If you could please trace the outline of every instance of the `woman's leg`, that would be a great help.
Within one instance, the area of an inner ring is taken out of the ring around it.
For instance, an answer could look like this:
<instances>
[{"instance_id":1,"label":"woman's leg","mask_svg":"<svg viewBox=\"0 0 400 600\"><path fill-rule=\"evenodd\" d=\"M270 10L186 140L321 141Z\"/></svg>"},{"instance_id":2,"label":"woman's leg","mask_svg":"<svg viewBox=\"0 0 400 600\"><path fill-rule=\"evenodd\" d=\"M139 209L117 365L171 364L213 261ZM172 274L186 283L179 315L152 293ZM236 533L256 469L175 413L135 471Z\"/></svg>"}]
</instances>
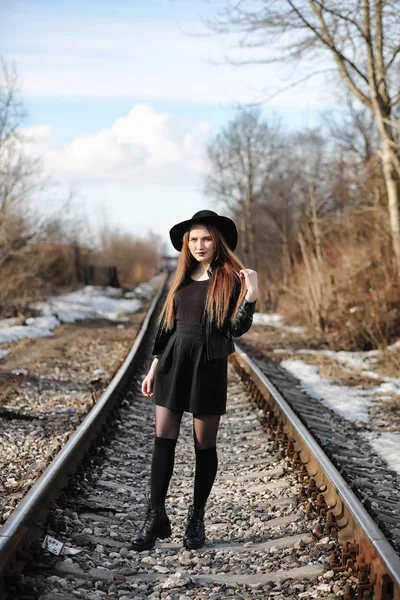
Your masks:
<instances>
[{"instance_id":1,"label":"woman's leg","mask_svg":"<svg viewBox=\"0 0 400 600\"><path fill-rule=\"evenodd\" d=\"M173 410L160 406L155 405L156 433L151 470L151 489L150 500L152 504L164 504L173 470L176 443L179 434L182 412Z\"/></svg>"},{"instance_id":2,"label":"woman's leg","mask_svg":"<svg viewBox=\"0 0 400 600\"><path fill-rule=\"evenodd\" d=\"M193 423L193 432L195 444L196 464L193 505L189 507L188 519L185 533L183 541L185 546L190 549L200 548L203 544L205 540L204 513L205 505L209 495L217 472L218 462L216 448L216 441L220 419L220 415L204 415L202 416L194 416Z\"/></svg>"},{"instance_id":3,"label":"woman's leg","mask_svg":"<svg viewBox=\"0 0 400 600\"><path fill-rule=\"evenodd\" d=\"M148 550L153 547L157 538L163 539L171 535L171 526L165 510L165 500L174 464L175 447L179 432L182 413L162 407L156 405L155 409L156 421L156 432L151 471L151 488L150 499L144 523L140 531L132 541L132 548L138 551Z\"/></svg>"},{"instance_id":4,"label":"woman's leg","mask_svg":"<svg viewBox=\"0 0 400 600\"><path fill-rule=\"evenodd\" d=\"M205 415L201 416L195 416L193 420L193 426L196 460L196 466L194 488L194 506L203 506L205 505L213 485L217 471L218 465L216 442L220 419L220 415Z\"/></svg>"}]
</instances>

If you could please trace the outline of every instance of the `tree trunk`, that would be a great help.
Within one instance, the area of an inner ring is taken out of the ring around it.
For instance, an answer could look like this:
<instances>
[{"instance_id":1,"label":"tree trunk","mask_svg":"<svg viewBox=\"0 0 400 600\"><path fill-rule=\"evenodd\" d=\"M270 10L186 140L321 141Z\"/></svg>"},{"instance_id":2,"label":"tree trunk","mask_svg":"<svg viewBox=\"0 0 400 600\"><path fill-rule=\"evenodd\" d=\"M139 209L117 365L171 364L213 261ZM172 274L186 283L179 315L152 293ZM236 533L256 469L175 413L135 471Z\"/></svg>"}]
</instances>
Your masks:
<instances>
[{"instance_id":1,"label":"tree trunk","mask_svg":"<svg viewBox=\"0 0 400 600\"><path fill-rule=\"evenodd\" d=\"M323 308L322 306L321 285L319 269L316 259L314 251L310 249L305 237L301 231L299 231L298 236L299 243L306 272L308 281L307 290L303 292L306 297L308 297L310 314L315 328L320 331L324 329L325 322L322 312Z\"/></svg>"},{"instance_id":2,"label":"tree trunk","mask_svg":"<svg viewBox=\"0 0 400 600\"><path fill-rule=\"evenodd\" d=\"M392 241L393 251L395 256L398 272L400 272L400 232L399 209L399 182L397 174L393 167L391 155L392 151L389 146L388 140L385 139L382 154L383 171L388 195L388 203L389 217Z\"/></svg>"},{"instance_id":3,"label":"tree trunk","mask_svg":"<svg viewBox=\"0 0 400 600\"><path fill-rule=\"evenodd\" d=\"M393 147L395 143L393 132L391 125L391 112L390 108L383 106L381 101L378 100L377 95L372 93L372 87L371 85L372 108L377 124L379 133L382 141L382 164L388 198L388 209L393 251L395 258L397 271L400 275L400 230L399 207L399 183L398 158L395 156Z\"/></svg>"},{"instance_id":4,"label":"tree trunk","mask_svg":"<svg viewBox=\"0 0 400 600\"><path fill-rule=\"evenodd\" d=\"M252 219L251 202L247 201L246 204L246 216L245 220L246 226L246 234L248 245L248 263L249 261L248 267L257 270L255 251L254 235L254 231Z\"/></svg>"},{"instance_id":5,"label":"tree trunk","mask_svg":"<svg viewBox=\"0 0 400 600\"><path fill-rule=\"evenodd\" d=\"M247 236L246 217L245 211L241 210L239 221L240 237L241 241L241 245L243 253L243 257L242 262L248 262L249 258L249 249Z\"/></svg>"},{"instance_id":6,"label":"tree trunk","mask_svg":"<svg viewBox=\"0 0 400 600\"><path fill-rule=\"evenodd\" d=\"M288 237L285 235L282 242L282 253L281 260L282 268L283 284L285 288L289 286L291 278L291 264Z\"/></svg>"},{"instance_id":7,"label":"tree trunk","mask_svg":"<svg viewBox=\"0 0 400 600\"><path fill-rule=\"evenodd\" d=\"M253 196L253 173L251 167L247 177L246 195L245 200L245 212L246 230L246 234L248 246L248 264L247 266L257 271L256 258L254 236L254 231L252 210Z\"/></svg>"},{"instance_id":8,"label":"tree trunk","mask_svg":"<svg viewBox=\"0 0 400 600\"><path fill-rule=\"evenodd\" d=\"M373 259L377 261L381 259L382 253L382 227L381 214L380 191L379 187L376 183L373 188L373 204L375 213L374 224L374 229L372 241L372 253Z\"/></svg>"},{"instance_id":9,"label":"tree trunk","mask_svg":"<svg viewBox=\"0 0 400 600\"><path fill-rule=\"evenodd\" d=\"M73 248L74 250L74 261L75 275L76 279L80 284L82 281L81 261L80 259L80 249L78 244L74 244Z\"/></svg>"}]
</instances>

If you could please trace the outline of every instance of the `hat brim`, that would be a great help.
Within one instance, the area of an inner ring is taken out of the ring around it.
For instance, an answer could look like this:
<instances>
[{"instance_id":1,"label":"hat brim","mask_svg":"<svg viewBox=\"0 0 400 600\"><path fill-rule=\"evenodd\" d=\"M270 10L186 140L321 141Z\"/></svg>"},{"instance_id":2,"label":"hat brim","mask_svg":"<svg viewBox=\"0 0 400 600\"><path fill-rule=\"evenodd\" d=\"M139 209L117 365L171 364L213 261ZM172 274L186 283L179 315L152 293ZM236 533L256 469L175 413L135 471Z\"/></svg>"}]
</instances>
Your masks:
<instances>
[{"instance_id":1,"label":"hat brim","mask_svg":"<svg viewBox=\"0 0 400 600\"><path fill-rule=\"evenodd\" d=\"M238 237L236 225L230 218L216 215L217 216L207 216L186 220L172 227L169 233L172 244L176 250L181 251L183 243L183 234L187 231L194 225L201 224L207 225L208 224L216 226L222 234L231 250L234 251L237 245L237 241Z\"/></svg>"}]
</instances>

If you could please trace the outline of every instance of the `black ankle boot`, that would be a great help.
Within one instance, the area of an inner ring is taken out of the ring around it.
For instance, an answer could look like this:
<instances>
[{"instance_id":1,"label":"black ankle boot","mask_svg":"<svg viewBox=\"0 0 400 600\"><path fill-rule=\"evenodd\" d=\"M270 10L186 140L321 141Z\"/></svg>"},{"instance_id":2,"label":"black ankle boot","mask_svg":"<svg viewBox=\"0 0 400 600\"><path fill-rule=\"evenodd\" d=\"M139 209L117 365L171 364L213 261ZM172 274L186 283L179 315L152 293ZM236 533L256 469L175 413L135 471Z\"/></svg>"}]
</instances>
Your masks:
<instances>
[{"instance_id":1,"label":"black ankle boot","mask_svg":"<svg viewBox=\"0 0 400 600\"><path fill-rule=\"evenodd\" d=\"M201 507L191 506L189 508L187 525L183 541L185 547L189 549L196 549L201 547L205 540L204 513L204 506Z\"/></svg>"},{"instance_id":2,"label":"black ankle boot","mask_svg":"<svg viewBox=\"0 0 400 600\"><path fill-rule=\"evenodd\" d=\"M165 510L164 504L160 505L153 505L149 504L146 514L144 523L140 531L136 537L132 539L132 549L139 551L149 550L153 548L157 538L164 539L170 536L172 532L170 522Z\"/></svg>"}]
</instances>

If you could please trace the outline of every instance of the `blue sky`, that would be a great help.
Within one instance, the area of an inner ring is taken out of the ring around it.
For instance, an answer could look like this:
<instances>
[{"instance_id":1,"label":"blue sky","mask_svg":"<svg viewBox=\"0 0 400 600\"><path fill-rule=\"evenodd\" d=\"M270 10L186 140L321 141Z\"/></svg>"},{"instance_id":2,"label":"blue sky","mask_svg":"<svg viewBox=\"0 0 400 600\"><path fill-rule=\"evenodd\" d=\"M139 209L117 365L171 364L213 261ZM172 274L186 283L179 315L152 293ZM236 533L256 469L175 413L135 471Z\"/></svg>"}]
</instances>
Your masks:
<instances>
[{"instance_id":1,"label":"blue sky","mask_svg":"<svg viewBox=\"0 0 400 600\"><path fill-rule=\"evenodd\" d=\"M52 190L42 196L41 205L57 202L54 198L74 189L94 226L104 212L111 223L141 236L151 229L166 238L169 226L203 208L219 208L201 192L206 171L205 146L210 137L232 118L238 103L258 102L289 84L296 77L306 74L311 65L305 65L302 70L276 65L255 65L237 67L227 62L226 57L247 59L250 55L237 49L237 37L205 35L204 19L215 15L223 0L210 2L180 0L112 1L98 0L36 1L6 0L0 6L0 54L15 64L20 75L21 94L29 115L24 125L31 142L30 149L41 156L47 171L57 185L57 194ZM337 101L323 77L316 77L306 84L287 90L262 107L266 117L279 116L285 126L291 129L317 125L323 107L337 107ZM269 55L265 49L257 57Z\"/></svg>"}]
</instances>

